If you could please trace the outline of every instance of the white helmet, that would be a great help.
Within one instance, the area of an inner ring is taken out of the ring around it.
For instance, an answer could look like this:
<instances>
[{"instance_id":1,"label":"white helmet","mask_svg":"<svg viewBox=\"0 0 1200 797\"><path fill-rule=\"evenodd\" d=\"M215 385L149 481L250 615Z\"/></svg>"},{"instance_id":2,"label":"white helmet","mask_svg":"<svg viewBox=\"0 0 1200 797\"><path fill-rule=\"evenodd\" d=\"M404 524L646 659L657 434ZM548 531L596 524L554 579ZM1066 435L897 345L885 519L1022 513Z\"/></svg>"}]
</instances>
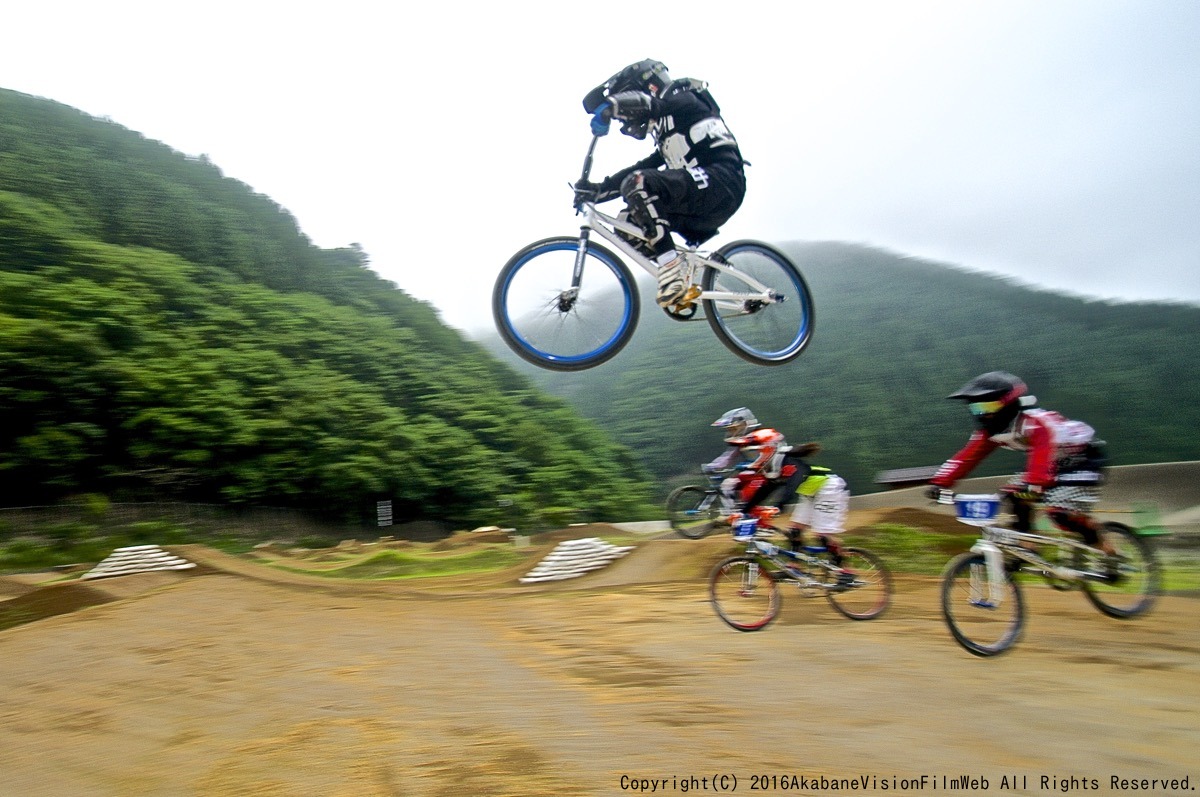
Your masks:
<instances>
[{"instance_id":1,"label":"white helmet","mask_svg":"<svg viewBox=\"0 0 1200 797\"><path fill-rule=\"evenodd\" d=\"M726 429L725 440L730 440L744 436L748 432L757 428L761 425L751 411L745 407L740 407L727 412L711 424L711 426Z\"/></svg>"}]
</instances>

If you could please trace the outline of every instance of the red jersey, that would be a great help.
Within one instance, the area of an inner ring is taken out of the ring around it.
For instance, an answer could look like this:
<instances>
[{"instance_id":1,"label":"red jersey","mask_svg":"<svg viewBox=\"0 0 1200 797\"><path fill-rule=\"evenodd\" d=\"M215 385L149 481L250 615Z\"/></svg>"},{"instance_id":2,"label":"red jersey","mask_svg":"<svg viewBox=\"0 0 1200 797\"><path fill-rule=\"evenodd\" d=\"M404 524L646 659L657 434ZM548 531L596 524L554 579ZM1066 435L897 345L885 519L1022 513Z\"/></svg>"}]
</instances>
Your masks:
<instances>
[{"instance_id":1,"label":"red jersey","mask_svg":"<svg viewBox=\"0 0 1200 797\"><path fill-rule=\"evenodd\" d=\"M789 450L784 435L776 430L768 428L759 428L742 437L730 439L727 443L740 449L757 452L756 460L747 467L761 473L768 478L775 479L779 477L785 453Z\"/></svg>"},{"instance_id":2,"label":"red jersey","mask_svg":"<svg viewBox=\"0 0 1200 797\"><path fill-rule=\"evenodd\" d=\"M940 467L931 482L935 486L950 488L959 480L965 477L987 456L998 447L1027 452L1024 480L1028 484L1047 487L1055 485L1058 461L1066 456L1080 452L1094 438L1094 430L1086 423L1070 420L1055 411L1034 408L1021 411L1009 428L991 436L984 429L974 432L964 447Z\"/></svg>"}]
</instances>

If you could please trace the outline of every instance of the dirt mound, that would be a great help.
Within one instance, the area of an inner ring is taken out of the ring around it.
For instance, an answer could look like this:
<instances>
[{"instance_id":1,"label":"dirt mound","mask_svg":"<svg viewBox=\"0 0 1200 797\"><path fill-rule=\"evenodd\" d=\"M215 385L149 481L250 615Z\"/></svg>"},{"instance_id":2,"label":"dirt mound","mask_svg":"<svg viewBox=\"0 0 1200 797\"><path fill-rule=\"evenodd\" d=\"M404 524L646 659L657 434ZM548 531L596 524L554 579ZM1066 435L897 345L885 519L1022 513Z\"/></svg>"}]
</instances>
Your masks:
<instances>
[{"instance_id":1,"label":"dirt mound","mask_svg":"<svg viewBox=\"0 0 1200 797\"><path fill-rule=\"evenodd\" d=\"M465 546L483 543L509 543L511 539L509 532L499 531L488 531L484 532L458 532L431 545L433 551L443 551L459 549Z\"/></svg>"},{"instance_id":2,"label":"dirt mound","mask_svg":"<svg viewBox=\"0 0 1200 797\"><path fill-rule=\"evenodd\" d=\"M0 576L0 600L3 600L23 595L36 589L37 584L10 577Z\"/></svg>"},{"instance_id":3,"label":"dirt mound","mask_svg":"<svg viewBox=\"0 0 1200 797\"><path fill-rule=\"evenodd\" d=\"M625 537L629 534L609 524L603 523L590 523L532 535L530 539L532 544L536 545L555 544L565 541L593 537Z\"/></svg>"},{"instance_id":4,"label":"dirt mound","mask_svg":"<svg viewBox=\"0 0 1200 797\"><path fill-rule=\"evenodd\" d=\"M863 531L872 526L882 524L892 524L925 529L930 531L958 535L962 535L966 527L956 520L954 516L933 511L909 507L897 507L897 508L852 512L848 531Z\"/></svg>"},{"instance_id":5,"label":"dirt mound","mask_svg":"<svg viewBox=\"0 0 1200 797\"><path fill-rule=\"evenodd\" d=\"M89 582L73 581L53 583L34 588L0 604L0 630L145 593L190 577L182 572L160 572L134 574Z\"/></svg>"}]
</instances>

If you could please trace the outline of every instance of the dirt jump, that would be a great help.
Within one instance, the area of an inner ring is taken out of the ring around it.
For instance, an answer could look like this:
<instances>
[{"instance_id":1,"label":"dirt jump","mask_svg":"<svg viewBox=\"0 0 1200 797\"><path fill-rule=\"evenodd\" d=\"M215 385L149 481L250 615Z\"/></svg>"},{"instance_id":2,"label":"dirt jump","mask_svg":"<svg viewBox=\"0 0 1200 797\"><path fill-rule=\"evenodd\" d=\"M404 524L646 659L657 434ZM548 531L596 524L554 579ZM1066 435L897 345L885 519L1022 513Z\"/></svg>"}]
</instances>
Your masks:
<instances>
[{"instance_id":1,"label":"dirt jump","mask_svg":"<svg viewBox=\"0 0 1200 797\"><path fill-rule=\"evenodd\" d=\"M610 566L570 581L523 586L518 568L487 577L356 584L289 573L195 547L176 552L199 564L196 568L31 588L7 579L0 601L45 616L0 632L0 795L279 795L363 796L707 794L974 793L1038 795L1082 793L1191 794L1200 786L1200 601L1188 595L1164 595L1149 615L1123 622L1100 615L1078 593L1028 588L1029 621L1021 642L1005 655L983 660L956 646L940 617L935 577L898 576L891 609L871 622L849 622L823 601L785 590L781 618L762 632L738 633L720 622L706 600L708 568L735 547L725 535L701 539L649 538Z\"/></svg>"}]
</instances>

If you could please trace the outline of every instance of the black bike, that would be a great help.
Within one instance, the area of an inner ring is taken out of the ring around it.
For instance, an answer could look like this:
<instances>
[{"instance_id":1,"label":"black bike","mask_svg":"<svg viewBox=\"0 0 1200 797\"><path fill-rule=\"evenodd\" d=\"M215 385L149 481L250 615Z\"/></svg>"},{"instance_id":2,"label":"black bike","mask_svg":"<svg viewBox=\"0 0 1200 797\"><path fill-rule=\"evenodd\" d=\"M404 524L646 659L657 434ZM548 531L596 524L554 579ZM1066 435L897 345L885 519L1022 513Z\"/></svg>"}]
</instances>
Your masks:
<instances>
[{"instance_id":1,"label":"black bike","mask_svg":"<svg viewBox=\"0 0 1200 797\"><path fill-rule=\"evenodd\" d=\"M728 470L703 470L709 482L707 486L684 485L670 492L666 502L670 526L680 536L691 539L699 539L710 533L719 523L721 517L728 517L738 509L738 505L720 492L720 487L726 475L734 471Z\"/></svg>"}]
</instances>

